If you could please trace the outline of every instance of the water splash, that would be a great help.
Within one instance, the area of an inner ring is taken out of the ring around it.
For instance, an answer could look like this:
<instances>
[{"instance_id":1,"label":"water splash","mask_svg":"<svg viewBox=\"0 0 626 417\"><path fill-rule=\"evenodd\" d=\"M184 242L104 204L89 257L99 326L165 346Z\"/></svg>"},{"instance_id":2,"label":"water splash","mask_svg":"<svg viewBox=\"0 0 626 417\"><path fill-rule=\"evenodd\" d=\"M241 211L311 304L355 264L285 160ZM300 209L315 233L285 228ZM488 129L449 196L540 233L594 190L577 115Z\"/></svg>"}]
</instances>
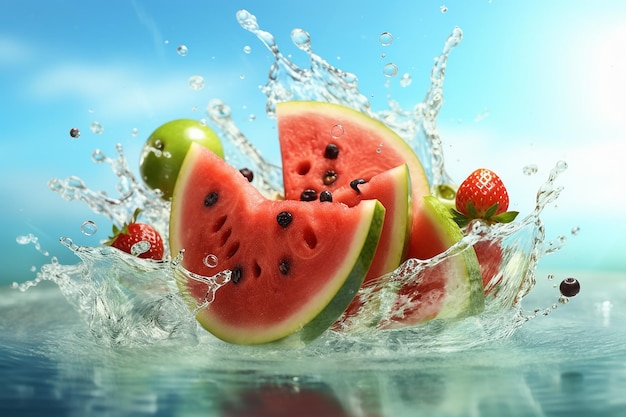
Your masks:
<instances>
[{"instance_id":1,"label":"water splash","mask_svg":"<svg viewBox=\"0 0 626 417\"><path fill-rule=\"evenodd\" d=\"M405 349L459 346L464 347L508 336L520 325L541 311L536 309L530 316L522 310L520 301L536 285L535 270L540 259L560 249L562 241L545 245L545 230L540 216L545 207L557 199L562 189L555 181L567 168L566 162L559 162L538 191L535 209L524 218L513 223L482 227L479 222L469 226L463 239L447 251L429 260L408 260L395 271L371 282L360 290L360 296L369 301L355 316L341 319L335 329L326 333L320 343L338 352L355 346L384 346L387 352ZM209 306L221 287L231 279L230 271L222 271L211 277L200 276L184 269L181 264L183 254L160 262L144 260L106 246L89 247L77 246L67 237L60 242L81 260L77 265L62 265L53 257L50 264L42 266L34 280L13 286L23 291L44 280L56 282L65 296L85 320L94 336L111 344L137 345L178 338L197 340L195 314ZM389 110L373 111L367 98L359 91L357 76L331 65L314 52L311 35L299 27L291 32L291 41L309 57L310 67L298 67L282 54L273 36L260 28L255 16L241 9L236 16L241 27L255 35L274 56L267 83L260 89L266 96L266 111L269 118L275 117L276 104L283 101L302 99L336 103L353 108L383 122L398 133L415 151L422 161L435 194L446 201L454 198L454 183L445 171L442 142L435 122L443 104L443 86L448 57L464 36L460 28L454 28L430 73L430 85L424 98L411 109L403 109L396 101L389 100ZM483 313L461 320L435 320L415 327L382 331L386 324L416 305L396 305L397 287L409 283L417 283L436 268L443 267L479 242L494 242L502 248L503 258L487 282L485 307ZM167 246L170 203L160 198L160 194L138 181L126 162L122 147L118 145L113 159L97 148L92 155L93 163L109 165L118 180L116 198L102 191L93 191L78 176L51 180L48 187L65 199L83 201L95 213L103 215L118 226L128 222L137 208L142 208L142 219L156 227ZM239 151L228 160L234 165L242 165L238 158L243 158L255 174L254 183L266 196L273 197L282 192L281 167L268 163L234 123L230 107L217 98L207 105L206 113L225 138ZM184 288L190 283L207 286L201 297L194 296ZM394 38L386 31L379 39L382 46L389 46ZM342 126L334 126L333 134L340 138ZM442 331L446 328L455 328L450 334ZM217 260L207 257L207 262L212 264ZM555 308L551 305L543 314Z\"/></svg>"}]
</instances>

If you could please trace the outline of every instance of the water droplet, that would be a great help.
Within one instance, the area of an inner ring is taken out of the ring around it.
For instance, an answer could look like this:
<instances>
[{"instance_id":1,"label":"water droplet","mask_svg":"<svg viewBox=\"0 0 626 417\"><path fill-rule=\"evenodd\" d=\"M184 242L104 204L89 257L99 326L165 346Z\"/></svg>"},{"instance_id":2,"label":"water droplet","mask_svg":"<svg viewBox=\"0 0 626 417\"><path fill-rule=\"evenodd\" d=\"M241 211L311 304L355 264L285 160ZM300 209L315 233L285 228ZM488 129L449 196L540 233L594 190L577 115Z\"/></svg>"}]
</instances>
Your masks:
<instances>
[{"instance_id":1,"label":"water droplet","mask_svg":"<svg viewBox=\"0 0 626 417\"><path fill-rule=\"evenodd\" d=\"M218 259L216 255L212 254L208 254L208 255L204 257L203 262L206 266L210 268L214 268L216 267L218 263Z\"/></svg>"},{"instance_id":2,"label":"water droplet","mask_svg":"<svg viewBox=\"0 0 626 417\"><path fill-rule=\"evenodd\" d=\"M240 74L239 77L241 80L245 79L245 75L244 74Z\"/></svg>"},{"instance_id":3,"label":"water droplet","mask_svg":"<svg viewBox=\"0 0 626 417\"><path fill-rule=\"evenodd\" d=\"M446 13L448 11L448 7L445 5L441 5L440 8L441 13Z\"/></svg>"},{"instance_id":4,"label":"water droplet","mask_svg":"<svg viewBox=\"0 0 626 417\"><path fill-rule=\"evenodd\" d=\"M554 274L548 274L547 277L548 280L553 280L554 278Z\"/></svg>"},{"instance_id":5,"label":"water droplet","mask_svg":"<svg viewBox=\"0 0 626 417\"><path fill-rule=\"evenodd\" d=\"M341 124L337 124L333 126L330 131L331 136L336 139L340 137L345 133L344 130L343 126Z\"/></svg>"},{"instance_id":6,"label":"water droplet","mask_svg":"<svg viewBox=\"0 0 626 417\"><path fill-rule=\"evenodd\" d=\"M101 123L97 122L99 121L93 121L90 126L90 130L95 134L101 134L104 132L104 128Z\"/></svg>"},{"instance_id":7,"label":"water droplet","mask_svg":"<svg viewBox=\"0 0 626 417\"><path fill-rule=\"evenodd\" d=\"M561 173L565 171L568 167L568 166L567 162L560 160L556 165L556 167L559 173Z\"/></svg>"},{"instance_id":8,"label":"water droplet","mask_svg":"<svg viewBox=\"0 0 626 417\"><path fill-rule=\"evenodd\" d=\"M92 160L96 163L100 163L105 162L107 158L105 154L99 149L97 149L92 152Z\"/></svg>"},{"instance_id":9,"label":"water droplet","mask_svg":"<svg viewBox=\"0 0 626 417\"><path fill-rule=\"evenodd\" d=\"M98 229L97 224L90 220L86 220L88 221L83 222L81 226L81 233L82 233L87 236L91 236L97 233Z\"/></svg>"},{"instance_id":10,"label":"water droplet","mask_svg":"<svg viewBox=\"0 0 626 417\"><path fill-rule=\"evenodd\" d=\"M70 132L70 136L75 139L80 137L81 132L80 131L78 128L71 128L69 134Z\"/></svg>"},{"instance_id":11,"label":"water droplet","mask_svg":"<svg viewBox=\"0 0 626 417\"><path fill-rule=\"evenodd\" d=\"M389 32L384 32L380 34L378 39L381 46L388 46L392 44L393 40L393 35Z\"/></svg>"},{"instance_id":12,"label":"water droplet","mask_svg":"<svg viewBox=\"0 0 626 417\"><path fill-rule=\"evenodd\" d=\"M27 235L17 236L16 238L16 242L21 245L25 245L31 243L34 236L31 234Z\"/></svg>"},{"instance_id":13,"label":"water droplet","mask_svg":"<svg viewBox=\"0 0 626 417\"><path fill-rule=\"evenodd\" d=\"M94 113L94 112L93 108L89 108L88 111L90 113Z\"/></svg>"},{"instance_id":14,"label":"water droplet","mask_svg":"<svg viewBox=\"0 0 626 417\"><path fill-rule=\"evenodd\" d=\"M151 244L147 241L142 241L135 243L131 248L131 255L136 256L138 256L150 250Z\"/></svg>"},{"instance_id":15,"label":"water droplet","mask_svg":"<svg viewBox=\"0 0 626 417\"><path fill-rule=\"evenodd\" d=\"M245 45L243 49L244 53L249 54L251 53L251 47L249 45Z\"/></svg>"},{"instance_id":16,"label":"water droplet","mask_svg":"<svg viewBox=\"0 0 626 417\"><path fill-rule=\"evenodd\" d=\"M386 77L390 78L395 76L396 75L398 71L398 67L393 63L388 63L384 65L383 69L383 73Z\"/></svg>"},{"instance_id":17,"label":"water droplet","mask_svg":"<svg viewBox=\"0 0 626 417\"><path fill-rule=\"evenodd\" d=\"M386 54L385 53L381 53L381 58L385 58L386 56Z\"/></svg>"},{"instance_id":18,"label":"water droplet","mask_svg":"<svg viewBox=\"0 0 626 417\"><path fill-rule=\"evenodd\" d=\"M169 43L169 40L165 40L164 43L166 45L170 44Z\"/></svg>"},{"instance_id":19,"label":"water droplet","mask_svg":"<svg viewBox=\"0 0 626 417\"><path fill-rule=\"evenodd\" d=\"M297 28L292 30L291 34L291 38L294 44L300 49L306 51L310 50L311 42L310 34L306 31L299 28Z\"/></svg>"},{"instance_id":20,"label":"water droplet","mask_svg":"<svg viewBox=\"0 0 626 417\"><path fill-rule=\"evenodd\" d=\"M196 90L197 91L203 89L205 86L205 81L203 77L199 75L194 75L189 77L188 81L188 85L192 90Z\"/></svg>"},{"instance_id":21,"label":"water droplet","mask_svg":"<svg viewBox=\"0 0 626 417\"><path fill-rule=\"evenodd\" d=\"M404 73L401 78L400 81L401 88L402 87L408 87L412 82L412 78L410 74L408 73Z\"/></svg>"},{"instance_id":22,"label":"water droplet","mask_svg":"<svg viewBox=\"0 0 626 417\"><path fill-rule=\"evenodd\" d=\"M208 104L206 111L207 111L207 114L213 118L221 119L225 119L230 117L232 113L230 107L219 99L212 99Z\"/></svg>"},{"instance_id":23,"label":"water droplet","mask_svg":"<svg viewBox=\"0 0 626 417\"><path fill-rule=\"evenodd\" d=\"M580 232L580 227L576 226L574 226L571 230L571 234L574 235L574 236L579 234Z\"/></svg>"},{"instance_id":24,"label":"water droplet","mask_svg":"<svg viewBox=\"0 0 626 417\"><path fill-rule=\"evenodd\" d=\"M188 52L188 49L186 45L179 45L177 48L177 53L181 56L187 56Z\"/></svg>"},{"instance_id":25,"label":"water droplet","mask_svg":"<svg viewBox=\"0 0 626 417\"><path fill-rule=\"evenodd\" d=\"M131 134L134 138L135 137L138 135L138 130L137 128L133 128L131 132Z\"/></svg>"},{"instance_id":26,"label":"water droplet","mask_svg":"<svg viewBox=\"0 0 626 417\"><path fill-rule=\"evenodd\" d=\"M523 167L523 174L528 176L536 174L538 171L538 166L535 164L530 164Z\"/></svg>"},{"instance_id":27,"label":"water droplet","mask_svg":"<svg viewBox=\"0 0 626 417\"><path fill-rule=\"evenodd\" d=\"M249 121L252 122L256 120L256 115L254 114L250 114L248 118Z\"/></svg>"},{"instance_id":28,"label":"water droplet","mask_svg":"<svg viewBox=\"0 0 626 417\"><path fill-rule=\"evenodd\" d=\"M198 110L198 107L194 105L195 106L192 106L191 110L195 112L196 111Z\"/></svg>"}]
</instances>

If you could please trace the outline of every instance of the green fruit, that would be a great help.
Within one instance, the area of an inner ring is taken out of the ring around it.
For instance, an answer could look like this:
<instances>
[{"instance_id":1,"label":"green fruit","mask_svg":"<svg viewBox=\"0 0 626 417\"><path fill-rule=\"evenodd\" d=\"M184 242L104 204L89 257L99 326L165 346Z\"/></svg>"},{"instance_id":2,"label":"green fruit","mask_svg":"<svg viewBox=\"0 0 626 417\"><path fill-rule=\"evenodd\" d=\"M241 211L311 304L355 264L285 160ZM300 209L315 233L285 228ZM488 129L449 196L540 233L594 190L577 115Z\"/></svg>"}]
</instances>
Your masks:
<instances>
[{"instance_id":1,"label":"green fruit","mask_svg":"<svg viewBox=\"0 0 626 417\"><path fill-rule=\"evenodd\" d=\"M223 159L224 155L223 149L220 139L214 131L196 120L188 119L178 119L163 124L154 131L147 140L142 151L140 161L140 174L145 183L153 189L159 189L163 194L163 199L170 200L181 165L192 143L198 143L211 151Z\"/></svg>"}]
</instances>

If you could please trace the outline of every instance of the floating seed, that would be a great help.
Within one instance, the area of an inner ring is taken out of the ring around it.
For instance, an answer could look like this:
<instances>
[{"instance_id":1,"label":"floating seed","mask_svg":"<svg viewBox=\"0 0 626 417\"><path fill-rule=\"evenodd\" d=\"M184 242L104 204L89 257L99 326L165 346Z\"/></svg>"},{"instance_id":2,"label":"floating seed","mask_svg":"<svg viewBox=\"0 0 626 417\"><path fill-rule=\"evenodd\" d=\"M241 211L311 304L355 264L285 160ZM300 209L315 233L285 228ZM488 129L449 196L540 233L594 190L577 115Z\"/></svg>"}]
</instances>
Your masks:
<instances>
[{"instance_id":1,"label":"floating seed","mask_svg":"<svg viewBox=\"0 0 626 417\"><path fill-rule=\"evenodd\" d=\"M243 168L239 170L244 177L249 181L247 182L252 182L254 177L254 175L252 171L248 168Z\"/></svg>"},{"instance_id":2,"label":"floating seed","mask_svg":"<svg viewBox=\"0 0 626 417\"><path fill-rule=\"evenodd\" d=\"M326 190L325 190L320 193L320 201L323 202L332 202L332 194L330 191Z\"/></svg>"},{"instance_id":3,"label":"floating seed","mask_svg":"<svg viewBox=\"0 0 626 417\"><path fill-rule=\"evenodd\" d=\"M238 284L241 280L243 272L241 267L239 266L235 266L231 271L231 280L234 284Z\"/></svg>"},{"instance_id":4,"label":"floating seed","mask_svg":"<svg viewBox=\"0 0 626 417\"><path fill-rule=\"evenodd\" d=\"M70 132L70 136L75 139L80 137L81 132L80 131L78 128L71 128L69 134Z\"/></svg>"},{"instance_id":5,"label":"floating seed","mask_svg":"<svg viewBox=\"0 0 626 417\"><path fill-rule=\"evenodd\" d=\"M276 218L277 222L280 226L284 228L288 226L292 221L292 215L290 212L284 211L278 214Z\"/></svg>"},{"instance_id":6,"label":"floating seed","mask_svg":"<svg viewBox=\"0 0 626 417\"><path fill-rule=\"evenodd\" d=\"M364 179L360 178L356 179L355 179L350 182L350 187L356 191L358 195L359 193L360 195L360 191L358 187L358 186L366 183L366 181Z\"/></svg>"},{"instance_id":7,"label":"floating seed","mask_svg":"<svg viewBox=\"0 0 626 417\"><path fill-rule=\"evenodd\" d=\"M288 275L290 271L290 263L286 260L282 260L279 265L279 270L282 275Z\"/></svg>"},{"instance_id":8,"label":"floating seed","mask_svg":"<svg viewBox=\"0 0 626 417\"><path fill-rule=\"evenodd\" d=\"M337 173L333 170L327 170L323 177L323 183L326 185L330 185L336 181L337 177Z\"/></svg>"},{"instance_id":9,"label":"floating seed","mask_svg":"<svg viewBox=\"0 0 626 417\"><path fill-rule=\"evenodd\" d=\"M218 200L218 195L216 192L212 192L208 194L207 195L204 200L204 206L206 207L210 207L214 205Z\"/></svg>"},{"instance_id":10,"label":"floating seed","mask_svg":"<svg viewBox=\"0 0 626 417\"><path fill-rule=\"evenodd\" d=\"M301 193L300 200L303 201L315 201L317 198L317 192L314 190L310 189L306 189Z\"/></svg>"},{"instance_id":11,"label":"floating seed","mask_svg":"<svg viewBox=\"0 0 626 417\"><path fill-rule=\"evenodd\" d=\"M336 144L330 143L326 146L325 150L324 157L328 159L336 159L338 155L339 151L339 149Z\"/></svg>"},{"instance_id":12,"label":"floating seed","mask_svg":"<svg viewBox=\"0 0 626 417\"><path fill-rule=\"evenodd\" d=\"M580 289L580 284L577 279L571 277L563 280L561 283L559 288L562 295L566 297L573 297L579 293Z\"/></svg>"}]
</instances>

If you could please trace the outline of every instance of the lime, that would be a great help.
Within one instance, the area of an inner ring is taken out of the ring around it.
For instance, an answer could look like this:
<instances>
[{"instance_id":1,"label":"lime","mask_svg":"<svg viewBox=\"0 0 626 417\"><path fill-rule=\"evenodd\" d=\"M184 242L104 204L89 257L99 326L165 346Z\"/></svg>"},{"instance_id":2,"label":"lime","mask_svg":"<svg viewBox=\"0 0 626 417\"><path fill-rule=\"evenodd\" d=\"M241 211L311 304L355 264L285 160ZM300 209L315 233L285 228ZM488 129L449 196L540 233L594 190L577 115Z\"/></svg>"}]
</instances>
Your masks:
<instances>
[{"instance_id":1,"label":"lime","mask_svg":"<svg viewBox=\"0 0 626 417\"><path fill-rule=\"evenodd\" d=\"M216 133L208 127L195 120L189 119L178 119L166 123L160 126L150 135L145 144L140 157L140 173L143 180L150 188L160 190L164 199L170 200L172 195L180 167L192 143L197 143L207 148L223 159L224 155L222 144Z\"/></svg>"}]
</instances>

